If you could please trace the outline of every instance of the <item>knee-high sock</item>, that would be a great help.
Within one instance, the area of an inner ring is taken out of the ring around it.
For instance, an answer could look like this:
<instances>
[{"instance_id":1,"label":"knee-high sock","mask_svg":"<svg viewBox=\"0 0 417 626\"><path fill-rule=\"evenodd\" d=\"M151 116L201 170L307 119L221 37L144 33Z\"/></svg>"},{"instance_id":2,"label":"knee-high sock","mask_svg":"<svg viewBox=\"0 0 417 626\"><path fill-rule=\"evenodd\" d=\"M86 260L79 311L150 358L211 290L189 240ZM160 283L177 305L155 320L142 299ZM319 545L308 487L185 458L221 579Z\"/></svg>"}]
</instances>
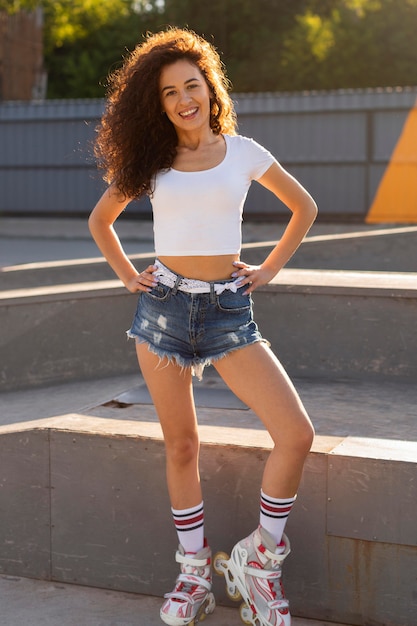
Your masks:
<instances>
[{"instance_id":1,"label":"knee-high sock","mask_svg":"<svg viewBox=\"0 0 417 626\"><path fill-rule=\"evenodd\" d=\"M296 497L283 499L270 497L261 490L260 509L260 525L272 535L278 545L280 544L284 530L289 514L296 499Z\"/></svg>"},{"instance_id":2,"label":"knee-high sock","mask_svg":"<svg viewBox=\"0 0 417 626\"><path fill-rule=\"evenodd\" d=\"M202 549L204 545L204 505L202 501L199 505L186 509L179 510L172 508L172 513L178 537L179 542L187 553L196 553Z\"/></svg>"}]
</instances>

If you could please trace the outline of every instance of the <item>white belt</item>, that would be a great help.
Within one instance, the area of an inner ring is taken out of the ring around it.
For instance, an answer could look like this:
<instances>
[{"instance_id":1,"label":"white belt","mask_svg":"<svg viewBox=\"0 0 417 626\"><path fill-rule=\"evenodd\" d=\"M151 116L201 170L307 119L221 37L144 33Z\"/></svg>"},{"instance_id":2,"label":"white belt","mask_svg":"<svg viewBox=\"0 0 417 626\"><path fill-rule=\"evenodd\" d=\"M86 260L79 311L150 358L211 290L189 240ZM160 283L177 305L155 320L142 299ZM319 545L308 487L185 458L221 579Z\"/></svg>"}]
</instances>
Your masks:
<instances>
[{"instance_id":1,"label":"white belt","mask_svg":"<svg viewBox=\"0 0 417 626\"><path fill-rule=\"evenodd\" d=\"M229 290L236 293L240 285L236 283L240 280L238 278L231 282L221 283L212 283L195 279L183 278L177 283L178 276L164 265L157 259L155 263L158 269L152 274L159 279L160 283L172 288L177 284L177 290L189 293L211 293L211 286L213 286L214 291L218 296L226 290Z\"/></svg>"}]
</instances>

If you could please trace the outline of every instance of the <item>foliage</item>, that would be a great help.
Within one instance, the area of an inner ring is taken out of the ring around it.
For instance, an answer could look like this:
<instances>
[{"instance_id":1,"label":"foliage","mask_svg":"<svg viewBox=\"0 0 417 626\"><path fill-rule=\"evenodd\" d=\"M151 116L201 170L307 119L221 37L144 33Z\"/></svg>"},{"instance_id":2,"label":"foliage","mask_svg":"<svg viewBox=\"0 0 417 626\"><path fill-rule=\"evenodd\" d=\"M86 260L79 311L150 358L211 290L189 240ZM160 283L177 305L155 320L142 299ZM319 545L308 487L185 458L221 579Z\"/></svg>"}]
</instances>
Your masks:
<instances>
[{"instance_id":1,"label":"foliage","mask_svg":"<svg viewBox=\"0 0 417 626\"><path fill-rule=\"evenodd\" d=\"M0 10L13 13L19 10L32 10L38 6L43 7L45 64L48 75L48 98L76 98L103 97L105 92L106 75L120 62L127 49L132 49L147 30L155 30L163 25L154 23L160 13L160 0L0 0Z\"/></svg>"},{"instance_id":2,"label":"foliage","mask_svg":"<svg viewBox=\"0 0 417 626\"><path fill-rule=\"evenodd\" d=\"M56 98L81 97L102 97L105 93L106 76L122 59L127 50L133 48L146 30L153 26L153 12L143 7L141 3L128 0L62 0L58 2L45 2L45 19L46 23L45 42L46 61L49 79L48 96Z\"/></svg>"},{"instance_id":3,"label":"foliage","mask_svg":"<svg viewBox=\"0 0 417 626\"><path fill-rule=\"evenodd\" d=\"M325 89L417 85L417 50L413 43L415 36L417 21L417 2L413 0L355 0L343 1L339 0L332 3L331 13L325 16L318 11L299 16L296 28L288 34L282 61L285 67L285 81L291 89Z\"/></svg>"},{"instance_id":4,"label":"foliage","mask_svg":"<svg viewBox=\"0 0 417 626\"><path fill-rule=\"evenodd\" d=\"M407 85L417 85L417 48L414 44L417 21L417 0L256 0L212 0L211 4L194 0L167 0L166 7L169 21L178 25L188 24L199 33L213 33L215 42L223 54L235 91L284 91Z\"/></svg>"},{"instance_id":5,"label":"foliage","mask_svg":"<svg viewBox=\"0 0 417 626\"><path fill-rule=\"evenodd\" d=\"M17 12L21 10L32 10L37 7L40 3L36 0L0 0L0 11L5 12L12 14Z\"/></svg>"},{"instance_id":6,"label":"foliage","mask_svg":"<svg viewBox=\"0 0 417 626\"><path fill-rule=\"evenodd\" d=\"M417 84L417 48L414 44L417 21L417 0L71 0L0 0L0 11L30 10L40 4L44 10L45 65L48 71L48 97L100 97L104 95L107 73L119 64L126 50L131 50L148 30L155 31L168 25L187 26L213 41L223 58L235 91L282 91L408 85Z\"/></svg>"}]
</instances>

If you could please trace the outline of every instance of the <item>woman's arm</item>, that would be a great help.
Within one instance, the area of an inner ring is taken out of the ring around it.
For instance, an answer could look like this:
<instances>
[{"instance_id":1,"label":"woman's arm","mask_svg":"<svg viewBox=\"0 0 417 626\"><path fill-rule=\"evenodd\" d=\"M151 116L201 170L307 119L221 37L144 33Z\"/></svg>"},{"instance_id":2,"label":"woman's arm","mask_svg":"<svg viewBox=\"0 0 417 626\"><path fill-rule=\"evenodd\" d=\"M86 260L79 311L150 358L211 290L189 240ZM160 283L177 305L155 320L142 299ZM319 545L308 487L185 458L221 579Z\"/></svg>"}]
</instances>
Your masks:
<instances>
[{"instance_id":1,"label":"woman's arm","mask_svg":"<svg viewBox=\"0 0 417 626\"><path fill-rule=\"evenodd\" d=\"M111 185L104 193L94 208L90 215L88 222L89 228L93 238L105 258L116 274L124 284L128 290L133 293L142 290L146 290L153 285L152 272L154 266L150 266L144 271L140 275L129 259L123 249L113 225L116 220L130 201L130 200Z\"/></svg>"},{"instance_id":2,"label":"woman's arm","mask_svg":"<svg viewBox=\"0 0 417 626\"><path fill-rule=\"evenodd\" d=\"M250 293L261 285L269 282L285 265L297 249L316 218L317 212L317 206L313 199L303 186L280 165L276 161L258 181L263 186L269 190L287 206L293 214L280 240L265 260L260 266L252 266L239 262L235 263L237 270L234 275L244 277L240 283L249 285L246 293Z\"/></svg>"}]
</instances>

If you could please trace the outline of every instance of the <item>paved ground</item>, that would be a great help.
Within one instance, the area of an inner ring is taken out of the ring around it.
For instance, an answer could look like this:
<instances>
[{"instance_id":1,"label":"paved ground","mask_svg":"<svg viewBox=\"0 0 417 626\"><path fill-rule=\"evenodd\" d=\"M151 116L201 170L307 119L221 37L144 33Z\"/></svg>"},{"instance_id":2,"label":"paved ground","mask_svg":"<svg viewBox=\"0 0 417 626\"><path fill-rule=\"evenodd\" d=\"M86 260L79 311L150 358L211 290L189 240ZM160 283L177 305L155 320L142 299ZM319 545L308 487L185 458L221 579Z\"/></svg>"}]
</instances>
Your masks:
<instances>
[{"instance_id":1,"label":"paved ground","mask_svg":"<svg viewBox=\"0 0 417 626\"><path fill-rule=\"evenodd\" d=\"M14 577L0 576L0 622L2 626L160 626L162 623L159 617L160 598L63 584L31 580ZM243 626L236 608L216 607L215 612L202 623L208 626ZM337 624L299 618L293 618L292 626L338 626Z\"/></svg>"}]
</instances>

